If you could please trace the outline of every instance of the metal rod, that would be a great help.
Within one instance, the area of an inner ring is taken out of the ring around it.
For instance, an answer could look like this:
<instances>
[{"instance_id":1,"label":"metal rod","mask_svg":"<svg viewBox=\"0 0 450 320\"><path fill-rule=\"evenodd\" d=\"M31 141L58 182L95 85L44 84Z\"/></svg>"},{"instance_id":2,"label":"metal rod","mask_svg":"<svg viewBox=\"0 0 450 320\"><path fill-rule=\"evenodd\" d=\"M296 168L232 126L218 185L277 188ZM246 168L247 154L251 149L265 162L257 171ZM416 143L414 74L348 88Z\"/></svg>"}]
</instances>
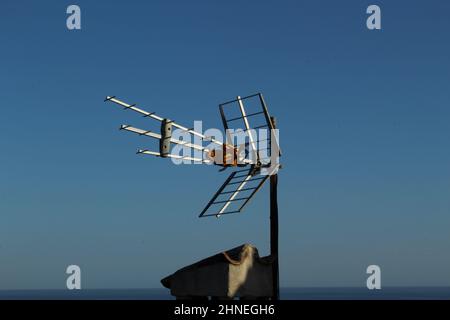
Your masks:
<instances>
[{"instance_id":1,"label":"metal rod","mask_svg":"<svg viewBox=\"0 0 450 320\"><path fill-rule=\"evenodd\" d=\"M258 178L254 178L247 181L248 182L259 180L265 179L263 178L265 177L260 178L262 177ZM237 182L229 183L229 185L232 185L241 183L244 181L241 181Z\"/></svg>"},{"instance_id":2,"label":"metal rod","mask_svg":"<svg viewBox=\"0 0 450 320\"><path fill-rule=\"evenodd\" d=\"M234 179L245 177L247 177L247 174L243 175L239 175L234 177Z\"/></svg>"},{"instance_id":3,"label":"metal rod","mask_svg":"<svg viewBox=\"0 0 450 320\"><path fill-rule=\"evenodd\" d=\"M172 154L170 154L166 157L177 159L193 161L195 162L210 163L210 162L211 161L187 156L183 156ZM152 155L154 156L161 157L161 154L158 152L151 151L147 150L138 150L137 153L138 154Z\"/></svg>"},{"instance_id":4,"label":"metal rod","mask_svg":"<svg viewBox=\"0 0 450 320\"><path fill-rule=\"evenodd\" d=\"M159 134L155 133L148 130L145 130L130 126L131 125L122 125L119 129L135 133L141 135L148 136L156 139L160 139L163 137ZM193 144L189 142L180 140L173 138L169 140L173 143L181 145L194 149L206 152L210 152L208 151L210 150L205 147L199 145Z\"/></svg>"},{"instance_id":5,"label":"metal rod","mask_svg":"<svg viewBox=\"0 0 450 320\"><path fill-rule=\"evenodd\" d=\"M269 125L270 129L275 129L275 126L273 122L272 123L272 118L269 113L268 110L268 109L263 96L260 92L258 95L259 95L260 102L262 106L266 120L266 121Z\"/></svg>"},{"instance_id":6,"label":"metal rod","mask_svg":"<svg viewBox=\"0 0 450 320\"><path fill-rule=\"evenodd\" d=\"M271 117L268 111L268 109L263 96L260 92L259 95L259 97L261 104L263 108L267 123L268 123L271 129L276 129L276 125L275 121L276 121L274 117ZM276 145L277 144L279 152L280 157L282 154L278 141L275 141ZM271 140L272 138L272 133L271 135Z\"/></svg>"},{"instance_id":7,"label":"metal rod","mask_svg":"<svg viewBox=\"0 0 450 320\"><path fill-rule=\"evenodd\" d=\"M230 202L234 202L239 201L246 200L249 198L235 198L231 200L218 201L211 203L214 204L218 204Z\"/></svg>"},{"instance_id":8,"label":"metal rod","mask_svg":"<svg viewBox=\"0 0 450 320\"><path fill-rule=\"evenodd\" d=\"M222 104L221 106L220 104L219 108L221 116L222 121L224 128L226 136L226 143L231 144L233 144L233 140L229 131L228 122L227 122L223 108Z\"/></svg>"},{"instance_id":9,"label":"metal rod","mask_svg":"<svg viewBox=\"0 0 450 320\"><path fill-rule=\"evenodd\" d=\"M244 122L246 129L249 133L249 135L248 133L250 145L251 143L252 152L256 152L257 159L259 159L259 154L257 151L255 143L253 138L253 134L251 130L250 132L250 128L249 124L243 104L242 99L238 96L237 98L242 116L244 120Z\"/></svg>"},{"instance_id":10,"label":"metal rod","mask_svg":"<svg viewBox=\"0 0 450 320\"><path fill-rule=\"evenodd\" d=\"M257 189L254 187L252 188L244 188L240 190L241 192L246 191ZM230 194L238 190L234 190L232 191L222 192L222 194Z\"/></svg>"},{"instance_id":11,"label":"metal rod","mask_svg":"<svg viewBox=\"0 0 450 320\"><path fill-rule=\"evenodd\" d=\"M144 115L145 117L149 117L161 122L165 119L159 116L158 116L152 112L152 113L146 111L136 107L135 104L131 105L120 100L114 97L108 96L107 96L105 100L106 101L110 101L114 103L124 107L124 108L129 109ZM207 137L202 134L173 122L172 125L173 126L177 128L204 139L212 142L218 145L222 146L224 144L223 143L214 139L212 139L208 140L208 137Z\"/></svg>"},{"instance_id":12,"label":"metal rod","mask_svg":"<svg viewBox=\"0 0 450 320\"><path fill-rule=\"evenodd\" d=\"M266 129L270 130L270 127L266 124L258 126L248 129L242 130L235 130L238 132L252 132L250 131L255 130L263 128L268 128Z\"/></svg>"},{"instance_id":13,"label":"metal rod","mask_svg":"<svg viewBox=\"0 0 450 320\"><path fill-rule=\"evenodd\" d=\"M158 116L153 113L151 113L136 107L135 105L131 105L124 102L114 97L107 96L105 100L106 101L110 101L114 103L124 107L124 108L129 109L144 115L144 116L153 118L154 119L159 121L163 121L163 118L162 118Z\"/></svg>"},{"instance_id":14,"label":"metal rod","mask_svg":"<svg viewBox=\"0 0 450 320\"><path fill-rule=\"evenodd\" d=\"M249 117L254 116L259 114L263 114L265 112L261 111L259 112L257 112L249 114L246 116ZM242 115L241 117L237 117L233 118L227 120L227 122L231 122L236 120L243 119Z\"/></svg>"},{"instance_id":15,"label":"metal rod","mask_svg":"<svg viewBox=\"0 0 450 320\"><path fill-rule=\"evenodd\" d=\"M236 173L245 172L243 171L248 172L249 172L249 169L244 169L240 170L234 171Z\"/></svg>"},{"instance_id":16,"label":"metal rod","mask_svg":"<svg viewBox=\"0 0 450 320\"><path fill-rule=\"evenodd\" d=\"M274 259L272 270L273 288L273 300L279 300L279 261L278 240L279 236L278 211L277 193L278 183L278 174L274 174L270 176L270 247L271 255ZM272 117L271 119L274 129L276 125L276 119Z\"/></svg>"},{"instance_id":17,"label":"metal rod","mask_svg":"<svg viewBox=\"0 0 450 320\"><path fill-rule=\"evenodd\" d=\"M229 212L217 213L205 214L199 217L203 218L206 217L215 216L219 218L222 215L232 214L235 213L239 213L239 211L227 211Z\"/></svg>"},{"instance_id":18,"label":"metal rod","mask_svg":"<svg viewBox=\"0 0 450 320\"><path fill-rule=\"evenodd\" d=\"M260 93L255 93L257 94L248 95L250 96L241 97L240 99L243 100L247 99L260 95ZM238 101L238 99L233 99L235 100L231 100L220 104L221 105L227 105Z\"/></svg>"}]
</instances>

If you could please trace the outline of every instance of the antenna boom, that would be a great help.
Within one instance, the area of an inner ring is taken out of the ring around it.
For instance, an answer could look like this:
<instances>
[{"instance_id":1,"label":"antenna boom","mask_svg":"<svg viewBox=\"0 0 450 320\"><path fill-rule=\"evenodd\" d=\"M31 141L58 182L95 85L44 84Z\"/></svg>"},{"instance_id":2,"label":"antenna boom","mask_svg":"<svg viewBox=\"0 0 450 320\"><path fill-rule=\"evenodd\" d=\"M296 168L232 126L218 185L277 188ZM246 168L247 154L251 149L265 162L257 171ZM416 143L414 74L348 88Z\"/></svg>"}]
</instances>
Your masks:
<instances>
[{"instance_id":1,"label":"antenna boom","mask_svg":"<svg viewBox=\"0 0 450 320\"><path fill-rule=\"evenodd\" d=\"M118 99L114 96L107 96L104 102L109 101L110 101L125 108L125 109L129 109L136 112L141 114L145 117L149 117L161 122L165 119L161 117L152 112L148 112L139 108L137 108L135 104L131 105L122 101ZM209 141L218 145L222 146L224 144L218 140L212 139L200 133L193 130L194 129L189 129L185 127L174 122L172 122L172 126L173 126L179 129L187 132L191 134L199 137L206 141Z\"/></svg>"}]
</instances>

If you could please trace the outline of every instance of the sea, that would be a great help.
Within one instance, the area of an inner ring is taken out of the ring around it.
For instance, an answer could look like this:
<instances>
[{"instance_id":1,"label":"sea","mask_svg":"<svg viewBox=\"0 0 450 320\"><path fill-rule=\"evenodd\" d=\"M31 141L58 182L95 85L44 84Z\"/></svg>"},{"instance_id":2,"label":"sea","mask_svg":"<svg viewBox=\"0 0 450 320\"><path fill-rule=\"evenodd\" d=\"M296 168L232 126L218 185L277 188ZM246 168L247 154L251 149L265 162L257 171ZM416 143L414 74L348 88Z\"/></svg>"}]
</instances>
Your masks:
<instances>
[{"instance_id":1,"label":"sea","mask_svg":"<svg viewBox=\"0 0 450 320\"><path fill-rule=\"evenodd\" d=\"M317 287L315 288L280 288L280 298L283 300L450 300L450 287L388 287L377 290L369 290L366 288L336 288L338 287L328 288ZM93 289L71 290L0 290L0 300L171 300L175 299L170 294L169 290L162 288L154 289Z\"/></svg>"}]
</instances>

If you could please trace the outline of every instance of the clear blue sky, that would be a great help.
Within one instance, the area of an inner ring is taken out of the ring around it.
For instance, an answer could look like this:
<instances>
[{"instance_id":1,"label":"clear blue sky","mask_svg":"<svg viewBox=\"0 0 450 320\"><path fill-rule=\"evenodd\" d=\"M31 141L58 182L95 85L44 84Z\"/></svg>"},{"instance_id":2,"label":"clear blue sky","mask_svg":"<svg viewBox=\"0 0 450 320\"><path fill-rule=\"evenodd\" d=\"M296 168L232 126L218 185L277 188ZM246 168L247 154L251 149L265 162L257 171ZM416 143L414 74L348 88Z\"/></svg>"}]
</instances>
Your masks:
<instances>
[{"instance_id":1,"label":"clear blue sky","mask_svg":"<svg viewBox=\"0 0 450 320\"><path fill-rule=\"evenodd\" d=\"M365 268L372 263L382 267L382 286L450 285L450 80L450 3L446 1L160 1L31 1L3 0L0 11L0 289L37 288L65 288L65 269L70 263L81 266L84 288L160 287L159 280L182 266L209 255L248 242L257 246L263 255L268 254L268 188L263 189L242 214L218 219L200 219L196 216L227 175L211 167L173 165L167 160L135 155L136 148L152 144L152 140L117 131L120 124L133 124L155 129L156 123L102 102L105 95L114 95L190 126L193 120L204 120L207 127L221 127L217 104L237 96L263 91L272 113L279 119L284 168L279 176L281 286L365 286ZM82 9L82 31L66 30L66 6L76 2ZM365 25L367 5L377 3L382 9L382 31L369 31Z\"/></svg>"}]
</instances>

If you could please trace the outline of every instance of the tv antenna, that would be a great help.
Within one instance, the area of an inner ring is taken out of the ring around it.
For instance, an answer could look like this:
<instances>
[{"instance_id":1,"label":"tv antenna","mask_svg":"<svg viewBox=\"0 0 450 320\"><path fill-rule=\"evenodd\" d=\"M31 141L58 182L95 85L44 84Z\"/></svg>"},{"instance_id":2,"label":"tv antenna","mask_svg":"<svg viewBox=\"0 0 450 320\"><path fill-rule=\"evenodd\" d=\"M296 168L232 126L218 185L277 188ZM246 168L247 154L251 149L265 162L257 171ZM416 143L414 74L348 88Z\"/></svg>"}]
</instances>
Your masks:
<instances>
[{"instance_id":1,"label":"tv antenna","mask_svg":"<svg viewBox=\"0 0 450 320\"><path fill-rule=\"evenodd\" d=\"M278 247L278 210L277 195L279 160L281 154L275 118L270 116L262 93L258 93L249 96L237 98L219 105L219 109L226 136L225 142L211 136L207 136L190 128L181 125L167 118L160 117L153 112L148 112L140 108L135 104L129 104L120 100L114 96L107 96L104 102L111 102L119 106L160 122L160 133L123 124L120 129L140 135L153 138L159 141L159 150L139 149L136 154L141 154L220 166L222 171L228 168L234 169L206 206L200 213L199 217L219 216L241 212L249 202L261 188L267 180L270 180L270 252L274 260L272 273L273 287L273 300L279 300L279 270ZM194 143L190 141L174 137L174 129L188 134L201 143ZM182 147L183 155L171 152L174 145ZM252 106L254 110L248 113L243 102ZM193 151L198 155L184 155L186 149ZM259 122L256 126L252 126L252 121L259 118ZM209 143L208 147L203 145ZM243 127L239 126L239 121Z\"/></svg>"}]
</instances>

